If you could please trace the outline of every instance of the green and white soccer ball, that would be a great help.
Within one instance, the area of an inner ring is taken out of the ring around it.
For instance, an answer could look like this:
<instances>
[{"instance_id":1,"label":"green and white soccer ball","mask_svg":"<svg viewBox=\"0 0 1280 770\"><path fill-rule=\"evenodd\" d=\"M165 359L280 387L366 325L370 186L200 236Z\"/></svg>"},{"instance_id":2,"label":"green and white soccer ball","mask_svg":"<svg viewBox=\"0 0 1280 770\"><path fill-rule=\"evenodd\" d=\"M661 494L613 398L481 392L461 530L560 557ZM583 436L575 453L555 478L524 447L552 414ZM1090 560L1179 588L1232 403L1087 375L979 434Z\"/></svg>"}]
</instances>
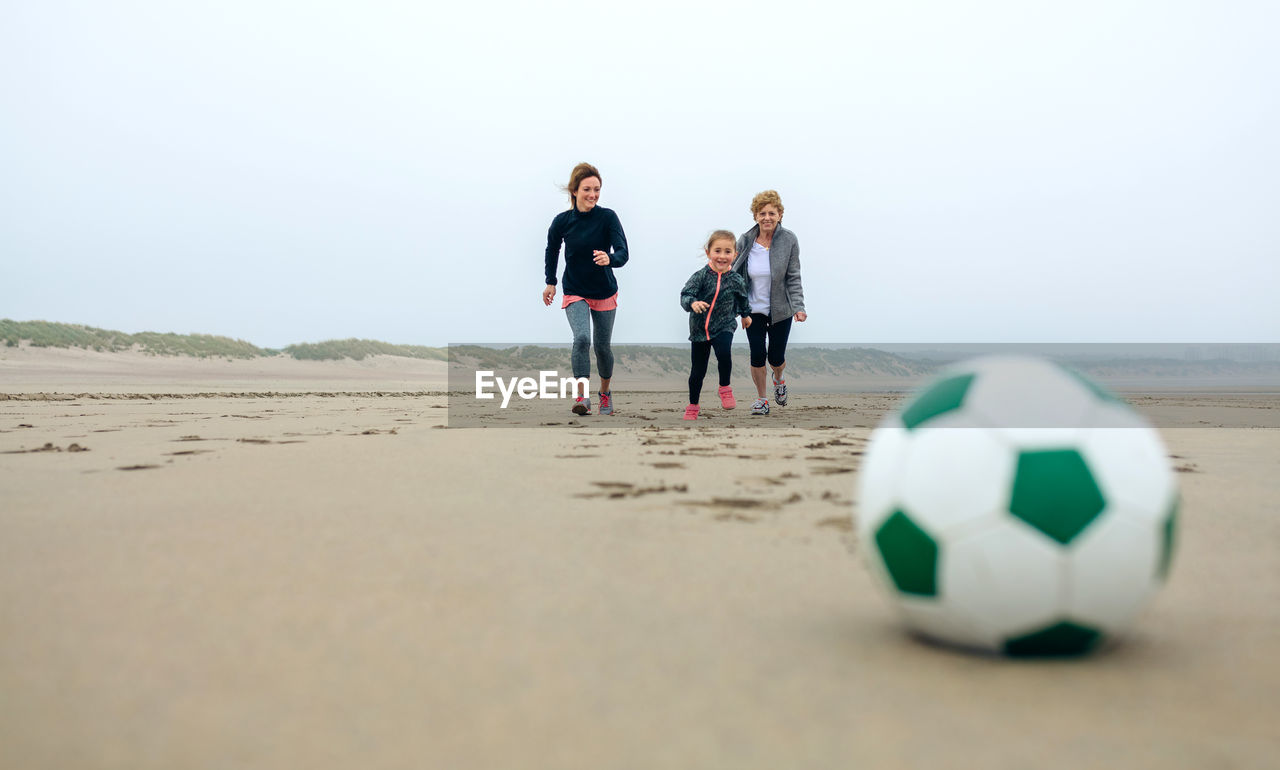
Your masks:
<instances>
[{"instance_id":1,"label":"green and white soccer ball","mask_svg":"<svg viewBox=\"0 0 1280 770\"><path fill-rule=\"evenodd\" d=\"M857 524L863 555L912 630L934 640L1013 655L1065 655L1086 652L1127 626L1165 581L1170 563L1179 497L1163 443L1148 422L1122 401L1079 374L1039 358L994 356L972 360L950 367L874 430L861 471Z\"/></svg>"}]
</instances>

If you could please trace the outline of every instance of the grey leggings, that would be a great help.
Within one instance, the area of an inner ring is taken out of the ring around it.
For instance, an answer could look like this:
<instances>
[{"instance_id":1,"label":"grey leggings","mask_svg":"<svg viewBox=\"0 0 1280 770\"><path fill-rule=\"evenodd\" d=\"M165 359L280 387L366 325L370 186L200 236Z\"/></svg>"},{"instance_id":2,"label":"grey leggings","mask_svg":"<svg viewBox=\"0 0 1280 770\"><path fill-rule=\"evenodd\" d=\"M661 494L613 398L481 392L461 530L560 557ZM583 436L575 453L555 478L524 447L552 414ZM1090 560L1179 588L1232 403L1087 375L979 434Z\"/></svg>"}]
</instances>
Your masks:
<instances>
[{"instance_id":1,"label":"grey leggings","mask_svg":"<svg viewBox=\"0 0 1280 770\"><path fill-rule=\"evenodd\" d=\"M598 311L590 309L586 301L578 300L567 306L565 310L573 335L572 360L573 377L590 377L590 363L589 350L592 346L592 327L594 327L594 346L600 378L609 380L612 376L614 361L610 343L616 310Z\"/></svg>"}]
</instances>

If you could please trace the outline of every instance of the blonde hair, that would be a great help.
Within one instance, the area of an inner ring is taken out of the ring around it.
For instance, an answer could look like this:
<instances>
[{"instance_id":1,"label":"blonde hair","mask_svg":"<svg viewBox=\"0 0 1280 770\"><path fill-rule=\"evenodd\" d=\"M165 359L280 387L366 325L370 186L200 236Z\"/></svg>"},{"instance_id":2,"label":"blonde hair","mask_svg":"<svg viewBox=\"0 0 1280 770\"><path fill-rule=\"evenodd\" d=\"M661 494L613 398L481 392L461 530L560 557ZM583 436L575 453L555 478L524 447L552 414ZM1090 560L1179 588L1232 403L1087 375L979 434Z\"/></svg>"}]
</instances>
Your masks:
<instances>
[{"instance_id":1,"label":"blonde hair","mask_svg":"<svg viewBox=\"0 0 1280 770\"><path fill-rule=\"evenodd\" d=\"M710 248L716 241L724 239L729 241L734 244L736 251L736 237L732 231L721 229L711 233L704 246L704 252L709 252Z\"/></svg>"},{"instance_id":2,"label":"blonde hair","mask_svg":"<svg viewBox=\"0 0 1280 770\"><path fill-rule=\"evenodd\" d=\"M776 190L766 190L755 195L751 202L750 207L753 218L757 215L764 206L772 204L778 208L780 219L785 210L779 195Z\"/></svg>"},{"instance_id":3,"label":"blonde hair","mask_svg":"<svg viewBox=\"0 0 1280 770\"><path fill-rule=\"evenodd\" d=\"M581 162L574 167L571 173L568 185L560 188L568 193L571 207L576 206L576 193L583 180L592 177L602 180L600 173L597 168L590 164L585 162Z\"/></svg>"}]
</instances>

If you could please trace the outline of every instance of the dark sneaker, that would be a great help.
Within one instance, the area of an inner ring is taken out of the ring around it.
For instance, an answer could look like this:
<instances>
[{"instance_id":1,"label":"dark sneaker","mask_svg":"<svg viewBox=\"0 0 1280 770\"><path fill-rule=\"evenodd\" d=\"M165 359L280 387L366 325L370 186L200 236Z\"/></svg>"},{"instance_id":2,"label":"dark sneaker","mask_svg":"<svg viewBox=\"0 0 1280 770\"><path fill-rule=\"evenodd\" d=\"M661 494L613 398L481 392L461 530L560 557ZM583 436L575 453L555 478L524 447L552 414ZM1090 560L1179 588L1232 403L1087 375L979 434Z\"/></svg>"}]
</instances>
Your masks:
<instances>
[{"instance_id":1,"label":"dark sneaker","mask_svg":"<svg viewBox=\"0 0 1280 770\"><path fill-rule=\"evenodd\" d=\"M598 414L603 415L613 415L613 409L611 397L611 392L600 392L599 397L600 401Z\"/></svg>"},{"instance_id":2,"label":"dark sneaker","mask_svg":"<svg viewBox=\"0 0 1280 770\"><path fill-rule=\"evenodd\" d=\"M591 403L589 398L578 397L571 409L573 413L580 415L589 415L591 412Z\"/></svg>"},{"instance_id":3,"label":"dark sneaker","mask_svg":"<svg viewBox=\"0 0 1280 770\"><path fill-rule=\"evenodd\" d=\"M753 402L751 409L751 414L756 415L767 415L770 411L769 403L767 399L759 398Z\"/></svg>"},{"instance_id":4,"label":"dark sneaker","mask_svg":"<svg viewBox=\"0 0 1280 770\"><path fill-rule=\"evenodd\" d=\"M781 406L785 406L787 403L787 390L785 380L780 381L774 380L774 386L775 402Z\"/></svg>"}]
</instances>

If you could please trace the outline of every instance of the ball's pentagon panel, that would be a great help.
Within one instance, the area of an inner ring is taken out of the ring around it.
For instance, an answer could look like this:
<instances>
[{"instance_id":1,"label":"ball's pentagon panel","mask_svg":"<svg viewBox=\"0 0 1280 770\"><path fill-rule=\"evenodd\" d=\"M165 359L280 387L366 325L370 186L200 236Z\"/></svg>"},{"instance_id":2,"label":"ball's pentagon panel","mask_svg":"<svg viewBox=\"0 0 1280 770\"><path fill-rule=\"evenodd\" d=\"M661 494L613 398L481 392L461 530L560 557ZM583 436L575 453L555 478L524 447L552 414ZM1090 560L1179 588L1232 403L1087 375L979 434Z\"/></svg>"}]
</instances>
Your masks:
<instances>
[{"instance_id":1,"label":"ball's pentagon panel","mask_svg":"<svg viewBox=\"0 0 1280 770\"><path fill-rule=\"evenodd\" d=\"M1107 504L1084 458L1073 448L1019 452L1009 509L1012 514L1061 544L1068 544L1095 520Z\"/></svg>"},{"instance_id":2,"label":"ball's pentagon panel","mask_svg":"<svg viewBox=\"0 0 1280 770\"><path fill-rule=\"evenodd\" d=\"M963 404L966 394L976 375L970 374L961 374L942 379L928 387L908 404L901 413L901 421L906 428L913 429L932 419L957 409Z\"/></svg>"},{"instance_id":3,"label":"ball's pentagon panel","mask_svg":"<svg viewBox=\"0 0 1280 770\"><path fill-rule=\"evenodd\" d=\"M1009 638L1004 642L1003 650L1006 654L1017 657L1030 657L1075 656L1089 651L1097 645L1102 635L1098 630L1071 621L1059 621L1047 627L1020 636Z\"/></svg>"},{"instance_id":4,"label":"ball's pentagon panel","mask_svg":"<svg viewBox=\"0 0 1280 770\"><path fill-rule=\"evenodd\" d=\"M937 567L939 548L933 537L916 523L903 510L897 510L875 531L875 542L885 567L898 590L905 593L923 596L935 596L937 592Z\"/></svg>"}]
</instances>

